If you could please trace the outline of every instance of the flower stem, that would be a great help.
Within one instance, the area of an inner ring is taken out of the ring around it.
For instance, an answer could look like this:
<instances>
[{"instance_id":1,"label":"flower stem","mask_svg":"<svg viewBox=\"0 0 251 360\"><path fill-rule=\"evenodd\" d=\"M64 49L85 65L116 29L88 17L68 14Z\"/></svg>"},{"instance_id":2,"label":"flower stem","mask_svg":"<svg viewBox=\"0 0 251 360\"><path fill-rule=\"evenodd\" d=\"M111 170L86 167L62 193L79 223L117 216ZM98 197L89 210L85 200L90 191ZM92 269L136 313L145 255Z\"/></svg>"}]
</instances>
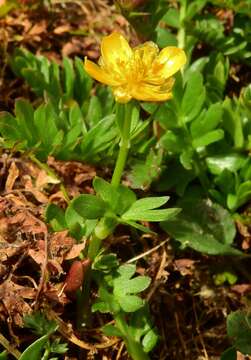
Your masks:
<instances>
[{"instance_id":1,"label":"flower stem","mask_svg":"<svg viewBox=\"0 0 251 360\"><path fill-rule=\"evenodd\" d=\"M130 144L130 135L131 121L132 105L128 103L122 107L120 107L120 119L117 121L121 131L121 137L120 148L115 167L111 183L114 187L118 187L120 183L123 171L126 163L127 155L129 150ZM86 324L90 323L90 289L92 273L90 268L85 275L85 279L82 290L78 300L78 322L80 325L84 322ZM99 252L102 241L105 238L112 232L113 228L107 228L106 224L101 219L96 227L96 231L98 230L98 235L95 233L91 236L88 249L87 256L91 261L94 261ZM117 116L119 116L118 111L117 112Z\"/></svg>"},{"instance_id":2,"label":"flower stem","mask_svg":"<svg viewBox=\"0 0 251 360\"><path fill-rule=\"evenodd\" d=\"M128 153L130 146L130 135L131 121L132 105L129 103L124 105L125 106L124 113L124 117L121 132L121 139L119 152L116 163L111 183L114 187L118 187L120 183L123 171L125 166Z\"/></svg>"},{"instance_id":3,"label":"flower stem","mask_svg":"<svg viewBox=\"0 0 251 360\"><path fill-rule=\"evenodd\" d=\"M206 194L208 194L208 191L210 187L210 183L202 162L197 153L195 149L194 161L193 164L195 172L199 179L200 183Z\"/></svg>"},{"instance_id":4,"label":"flower stem","mask_svg":"<svg viewBox=\"0 0 251 360\"><path fill-rule=\"evenodd\" d=\"M181 3L180 10L179 23L180 21L180 28L177 35L178 45L179 48L185 49L186 43L186 33L185 22L187 6L187 0L183 0Z\"/></svg>"},{"instance_id":5,"label":"flower stem","mask_svg":"<svg viewBox=\"0 0 251 360\"><path fill-rule=\"evenodd\" d=\"M126 323L126 321L123 315L124 314L119 313L114 316L114 317L117 328L120 330L128 352L132 358L134 360L150 360L149 356L144 351L142 345L138 342L136 342L134 338L130 335L130 332Z\"/></svg>"}]
</instances>

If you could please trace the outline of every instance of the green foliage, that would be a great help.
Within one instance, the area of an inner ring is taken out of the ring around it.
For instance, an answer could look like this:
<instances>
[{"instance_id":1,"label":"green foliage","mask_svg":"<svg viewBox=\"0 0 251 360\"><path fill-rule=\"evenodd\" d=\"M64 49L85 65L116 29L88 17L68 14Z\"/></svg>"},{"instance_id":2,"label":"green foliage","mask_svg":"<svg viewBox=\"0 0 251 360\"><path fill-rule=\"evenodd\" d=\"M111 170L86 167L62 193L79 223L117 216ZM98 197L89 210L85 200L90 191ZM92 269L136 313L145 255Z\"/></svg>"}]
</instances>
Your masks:
<instances>
[{"instance_id":1,"label":"green foliage","mask_svg":"<svg viewBox=\"0 0 251 360\"><path fill-rule=\"evenodd\" d=\"M66 344L60 342L60 338L57 337L53 339L51 339L52 336L56 331L58 327L55 321L49 320L42 313L38 312L30 315L26 315L24 319L24 327L29 328L36 334L41 337L35 341L29 346L26 349L22 354L20 358L22 360L28 360L30 359L39 360L43 358L47 358L52 353L62 354L66 353L68 349ZM44 354L42 357L42 352Z\"/></svg>"},{"instance_id":2,"label":"green foliage","mask_svg":"<svg viewBox=\"0 0 251 360\"><path fill-rule=\"evenodd\" d=\"M150 150L145 159L138 159L134 161L131 167L131 171L128 177L131 183L131 187L136 189L140 189L147 190L150 186L153 181L157 180L161 172L162 168L163 155L160 149L155 150L151 149Z\"/></svg>"},{"instance_id":3,"label":"green foliage","mask_svg":"<svg viewBox=\"0 0 251 360\"><path fill-rule=\"evenodd\" d=\"M86 73L84 69L82 60L75 58L74 62L67 58L63 58L63 64L62 69L55 61L49 61L45 56L36 56L24 49L16 49L14 56L11 59L11 65L12 69L16 75L25 79L37 96L41 97L46 94L53 102L58 102L62 101L66 103L74 99L79 104L80 108L89 97L92 86L92 80Z\"/></svg>"},{"instance_id":4,"label":"green foliage","mask_svg":"<svg viewBox=\"0 0 251 360\"><path fill-rule=\"evenodd\" d=\"M251 333L250 320L251 322L250 314L240 310L238 310L229 314L227 318L227 332L228 336L232 339L233 347L224 352L220 360L228 360L237 359L233 356L236 354L236 351L239 351L245 355L251 355L251 348L250 343L251 337Z\"/></svg>"},{"instance_id":5,"label":"green foliage","mask_svg":"<svg viewBox=\"0 0 251 360\"><path fill-rule=\"evenodd\" d=\"M150 283L150 278L145 276L135 276L136 266L131 264L127 264L117 267L113 266L110 271L103 275L97 273L96 275L100 284L99 291L99 297L97 301L92 307L93 311L99 311L103 313L112 313L115 319L115 325L107 325L103 327L104 333L109 336L119 336L129 343L129 349L132 342L141 343L145 352L151 351L155 345L158 339L156 332L151 323L149 312L144 300L137 295L146 289ZM106 261L108 260L107 256L111 259L111 255L110 255L106 255ZM123 315L123 312L127 314L126 319ZM97 268L97 263L94 267Z\"/></svg>"},{"instance_id":6,"label":"green foliage","mask_svg":"<svg viewBox=\"0 0 251 360\"><path fill-rule=\"evenodd\" d=\"M8 356L7 351L6 352L5 350L1 352L0 355L0 360L8 360Z\"/></svg>"},{"instance_id":7,"label":"green foliage","mask_svg":"<svg viewBox=\"0 0 251 360\"><path fill-rule=\"evenodd\" d=\"M169 197L150 197L137 200L133 191L121 185L115 188L114 186L101 178L96 177L93 182L93 186L96 192L96 196L84 194L74 198L71 202L67 210L67 213L75 212L80 219L79 223L84 223L89 220L100 220L99 225L96 226L95 231L96 236L103 239L109 235L119 223L126 224L148 233L150 229L138 223L138 221L145 221L158 222L166 220L176 215L180 210L175 208L169 209L157 209L168 201Z\"/></svg>"},{"instance_id":8,"label":"green foliage","mask_svg":"<svg viewBox=\"0 0 251 360\"><path fill-rule=\"evenodd\" d=\"M229 213L219 205L213 203L209 200L201 200L190 197L179 202L178 205L182 208L182 212L173 218L165 222L161 225L164 230L168 232L172 237L180 242L183 248L190 247L197 251L198 251L212 255L242 255L241 251L235 249L232 245L236 232L234 223Z\"/></svg>"},{"instance_id":9,"label":"green foliage","mask_svg":"<svg viewBox=\"0 0 251 360\"><path fill-rule=\"evenodd\" d=\"M142 222L161 222L161 228L180 244L179 251L187 247L209 255L229 255L243 257L243 253L235 247L236 230L233 218L241 218L236 213L251 200L251 85L229 92L232 83L243 80L243 72L247 72L244 66L251 66L251 26L250 5L248 0L201 0L168 2L164 0L150 1L116 0L122 13L133 26L142 40L154 39L160 47L177 46L184 48L188 58L187 66L176 77L172 100L162 103L135 103L114 105L112 94L106 87L95 85L85 71L82 60L64 58L61 65L42 56L36 56L26 50L18 49L9 62L15 75L24 79L36 96L35 106L22 99L16 101L14 114L4 112L0 114L0 141L4 148L35 156L45 162L50 155L62 160L79 160L103 166L114 162L124 130L125 119L132 119L128 132L131 142L129 163L130 170L124 175L131 188L141 189L138 197L130 188L123 185L116 186L97 176L92 183L95 194L82 194L72 199L66 211L53 204L48 204L44 216L52 231L68 230L70 235L81 241L83 237L88 238L87 247L81 255L92 260L91 273L98 286L98 299L91 309L112 315L115 323L104 325L103 332L108 336L119 336L124 340L129 355L138 360L148 359L147 353L153 349L159 337L152 323L146 302L141 295L150 285L150 277L136 275L136 265L120 264L115 253L106 253L100 246L101 241L113 233L117 225L130 226L144 232L151 232L150 227ZM26 348L20 360L48 358L51 353L63 354L68 350L55 334L58 326L38 313L25 318L25 325L41 337ZM249 315L238 311L229 315L227 322L228 334L234 345L223 353L221 360L236 360L238 351L251 355ZM216 285L233 284L239 279L230 268L216 274L213 279ZM218 7L232 11L229 19L219 19ZM173 207L168 209L164 207L171 192ZM146 190L155 196L148 196ZM6 351L0 357L6 358Z\"/></svg>"},{"instance_id":10,"label":"green foliage","mask_svg":"<svg viewBox=\"0 0 251 360\"><path fill-rule=\"evenodd\" d=\"M141 5L135 8L131 8L127 6L123 6L123 1L115 0L115 2L119 7L120 10L123 15L134 28L138 34L146 39L154 40L156 36L155 30L160 20L166 12L166 5L165 1L161 0L149 1L142 1Z\"/></svg>"},{"instance_id":11,"label":"green foliage","mask_svg":"<svg viewBox=\"0 0 251 360\"><path fill-rule=\"evenodd\" d=\"M44 335L35 341L29 346L27 348L22 354L20 358L20 360L28 360L32 358L32 359L36 360L40 360L42 356L42 352L45 347L49 337L48 335Z\"/></svg>"},{"instance_id":12,"label":"green foliage","mask_svg":"<svg viewBox=\"0 0 251 360\"><path fill-rule=\"evenodd\" d=\"M33 332L40 336L47 335L53 333L57 328L57 324L53 321L48 320L42 313L38 312L30 315L26 315L24 318L24 327L32 329Z\"/></svg>"},{"instance_id":13,"label":"green foliage","mask_svg":"<svg viewBox=\"0 0 251 360\"><path fill-rule=\"evenodd\" d=\"M4 139L4 147L9 148L16 146L17 150L34 152L39 159L44 160L51 154L59 159L73 159L84 160L92 162L98 161L103 151L109 149L116 139L118 135L113 115L109 115L103 118L100 118L96 125L89 130L78 104L73 102L68 109L56 109L50 102L40 105L35 111L28 101L20 99L16 101L15 112L15 116L5 112L0 113L0 133Z\"/></svg>"}]
</instances>

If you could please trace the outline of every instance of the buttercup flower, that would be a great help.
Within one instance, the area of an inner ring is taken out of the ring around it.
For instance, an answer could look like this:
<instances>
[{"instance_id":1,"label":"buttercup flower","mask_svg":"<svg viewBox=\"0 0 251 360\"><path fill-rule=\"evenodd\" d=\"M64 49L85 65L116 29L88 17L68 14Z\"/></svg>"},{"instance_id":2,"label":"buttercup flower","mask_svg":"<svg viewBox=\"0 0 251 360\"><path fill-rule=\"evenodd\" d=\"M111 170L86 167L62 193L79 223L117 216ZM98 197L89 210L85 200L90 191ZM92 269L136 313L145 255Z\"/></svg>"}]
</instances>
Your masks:
<instances>
[{"instance_id":1,"label":"buttercup flower","mask_svg":"<svg viewBox=\"0 0 251 360\"><path fill-rule=\"evenodd\" d=\"M184 51L176 47L167 47L159 51L158 46L152 42L147 42L132 49L126 40L121 34L114 32L111 35L104 37L101 43L101 56L99 60L99 66L86 58L84 66L87 73L92 77L102 83L111 86L114 95L117 102L122 103L126 103L133 98L138 100L147 101L164 101L172 98L171 90L174 83L173 75L186 63L186 56Z\"/></svg>"}]
</instances>

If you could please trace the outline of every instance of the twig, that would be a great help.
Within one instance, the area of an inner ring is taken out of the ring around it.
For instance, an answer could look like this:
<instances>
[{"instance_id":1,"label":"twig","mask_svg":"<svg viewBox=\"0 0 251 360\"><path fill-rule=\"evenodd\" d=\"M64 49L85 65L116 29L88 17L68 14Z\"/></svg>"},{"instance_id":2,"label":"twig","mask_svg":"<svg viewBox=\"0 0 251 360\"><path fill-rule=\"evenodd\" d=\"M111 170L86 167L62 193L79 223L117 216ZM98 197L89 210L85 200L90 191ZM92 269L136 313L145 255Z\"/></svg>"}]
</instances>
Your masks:
<instances>
[{"instance_id":1,"label":"twig","mask_svg":"<svg viewBox=\"0 0 251 360\"><path fill-rule=\"evenodd\" d=\"M17 349L13 348L8 340L0 333L0 344L12 355L17 359L19 359L21 355L21 354Z\"/></svg>"},{"instance_id":2,"label":"twig","mask_svg":"<svg viewBox=\"0 0 251 360\"><path fill-rule=\"evenodd\" d=\"M163 246L169 239L167 239L165 240L158 245L151 249L131 259L126 262L127 263L132 263L150 254L155 251L159 248Z\"/></svg>"},{"instance_id":3,"label":"twig","mask_svg":"<svg viewBox=\"0 0 251 360\"><path fill-rule=\"evenodd\" d=\"M177 312L174 313L176 324L176 325L178 336L180 340L183 350L185 354L185 356L186 356L188 352L185 341L184 340L183 336L180 330L179 319Z\"/></svg>"},{"instance_id":4,"label":"twig","mask_svg":"<svg viewBox=\"0 0 251 360\"><path fill-rule=\"evenodd\" d=\"M45 256L41 269L41 276L39 284L37 290L35 301L35 308L39 307L38 306L38 299L41 292L43 288L44 284L46 280L46 273L48 261L48 234L49 233L45 232L45 236L44 240L45 244ZM39 220L38 220L39 222L41 221Z\"/></svg>"},{"instance_id":5,"label":"twig","mask_svg":"<svg viewBox=\"0 0 251 360\"><path fill-rule=\"evenodd\" d=\"M158 287L160 282L159 280L160 280L163 274L165 266L166 266L166 262L167 256L166 252L164 249L160 265L152 286L147 296L147 300L148 302Z\"/></svg>"},{"instance_id":6,"label":"twig","mask_svg":"<svg viewBox=\"0 0 251 360\"><path fill-rule=\"evenodd\" d=\"M198 337L202 346L205 359L205 360L209 360L205 345L203 338L200 331L198 318L195 306L194 298L193 300L193 311L195 316L196 324L196 330L198 334Z\"/></svg>"}]
</instances>

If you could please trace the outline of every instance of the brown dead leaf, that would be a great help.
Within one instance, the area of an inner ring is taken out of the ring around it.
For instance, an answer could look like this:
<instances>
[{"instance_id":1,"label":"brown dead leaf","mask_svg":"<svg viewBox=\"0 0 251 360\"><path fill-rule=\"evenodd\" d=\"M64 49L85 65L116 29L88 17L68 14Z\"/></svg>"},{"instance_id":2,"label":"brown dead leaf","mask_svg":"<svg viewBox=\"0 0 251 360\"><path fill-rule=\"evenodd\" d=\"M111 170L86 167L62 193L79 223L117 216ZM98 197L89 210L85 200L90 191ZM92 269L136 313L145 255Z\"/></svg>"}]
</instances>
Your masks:
<instances>
[{"instance_id":1,"label":"brown dead leaf","mask_svg":"<svg viewBox=\"0 0 251 360\"><path fill-rule=\"evenodd\" d=\"M231 285L231 290L237 293L242 296L243 295L244 295L251 292L251 284L237 284L232 286Z\"/></svg>"},{"instance_id":2,"label":"brown dead leaf","mask_svg":"<svg viewBox=\"0 0 251 360\"><path fill-rule=\"evenodd\" d=\"M58 261L54 259L52 259L48 260L48 262L47 267L49 271L52 275L56 276L60 275L64 273L64 271L62 267Z\"/></svg>"},{"instance_id":3,"label":"brown dead leaf","mask_svg":"<svg viewBox=\"0 0 251 360\"><path fill-rule=\"evenodd\" d=\"M51 258L56 259L61 263L63 262L66 253L73 247L74 243L74 239L69 236L68 234L68 230L64 230L64 231L57 232L52 234L50 234L49 247L49 251Z\"/></svg>"},{"instance_id":4,"label":"brown dead leaf","mask_svg":"<svg viewBox=\"0 0 251 360\"><path fill-rule=\"evenodd\" d=\"M47 28L47 22L44 20L41 21L41 22L34 24L30 30L29 29L28 35L33 36L37 35L41 35L42 33L46 32Z\"/></svg>"},{"instance_id":5,"label":"brown dead leaf","mask_svg":"<svg viewBox=\"0 0 251 360\"><path fill-rule=\"evenodd\" d=\"M180 272L182 276L191 275L193 274L194 266L195 261L190 259L178 259L174 261L174 265L176 269L176 270Z\"/></svg>"},{"instance_id":6,"label":"brown dead leaf","mask_svg":"<svg viewBox=\"0 0 251 360\"><path fill-rule=\"evenodd\" d=\"M7 179L5 185L5 190L8 192L12 190L14 186L15 182L17 179L19 175L19 170L16 165L14 161L12 161L10 166Z\"/></svg>"},{"instance_id":7,"label":"brown dead leaf","mask_svg":"<svg viewBox=\"0 0 251 360\"><path fill-rule=\"evenodd\" d=\"M47 186L49 184L59 184L60 182L60 180L55 177L48 175L47 171L41 170L38 175L35 181L35 187L40 190L41 190Z\"/></svg>"},{"instance_id":8,"label":"brown dead leaf","mask_svg":"<svg viewBox=\"0 0 251 360\"><path fill-rule=\"evenodd\" d=\"M45 251L41 250L28 249L28 254L35 262L36 263L40 266L44 263L45 259Z\"/></svg>"},{"instance_id":9,"label":"brown dead leaf","mask_svg":"<svg viewBox=\"0 0 251 360\"><path fill-rule=\"evenodd\" d=\"M235 360L250 360L251 358L250 356L246 356L241 353L237 351L237 359Z\"/></svg>"},{"instance_id":10,"label":"brown dead leaf","mask_svg":"<svg viewBox=\"0 0 251 360\"><path fill-rule=\"evenodd\" d=\"M68 162L55 160L53 157L49 157L48 160L48 165L55 169L59 175L68 181L73 181L78 185L82 184L84 182L92 180L96 175L96 171L95 167L75 161L70 161Z\"/></svg>"},{"instance_id":11,"label":"brown dead leaf","mask_svg":"<svg viewBox=\"0 0 251 360\"><path fill-rule=\"evenodd\" d=\"M84 249L86 245L84 242L79 244L74 244L68 253L66 254L65 259L66 260L70 260L75 258L79 256L80 254Z\"/></svg>"},{"instance_id":12,"label":"brown dead leaf","mask_svg":"<svg viewBox=\"0 0 251 360\"><path fill-rule=\"evenodd\" d=\"M70 28L69 24L64 24L66 25L62 25L55 28L53 32L58 35L64 33L69 32L71 30L71 26Z\"/></svg>"},{"instance_id":13,"label":"brown dead leaf","mask_svg":"<svg viewBox=\"0 0 251 360\"><path fill-rule=\"evenodd\" d=\"M27 175L23 176L23 177L25 189L30 191L33 194L37 201L38 201L41 203L48 203L48 198L45 194L35 187L34 186L31 177L28 175Z\"/></svg>"},{"instance_id":14,"label":"brown dead leaf","mask_svg":"<svg viewBox=\"0 0 251 360\"><path fill-rule=\"evenodd\" d=\"M25 287L15 284L13 281L7 280L2 284L0 286L0 300L3 304L7 312L10 319L15 325L22 326L23 322L23 316L29 314L32 310L30 306L24 299L25 298L34 299L36 291L32 288L28 289Z\"/></svg>"}]
</instances>

